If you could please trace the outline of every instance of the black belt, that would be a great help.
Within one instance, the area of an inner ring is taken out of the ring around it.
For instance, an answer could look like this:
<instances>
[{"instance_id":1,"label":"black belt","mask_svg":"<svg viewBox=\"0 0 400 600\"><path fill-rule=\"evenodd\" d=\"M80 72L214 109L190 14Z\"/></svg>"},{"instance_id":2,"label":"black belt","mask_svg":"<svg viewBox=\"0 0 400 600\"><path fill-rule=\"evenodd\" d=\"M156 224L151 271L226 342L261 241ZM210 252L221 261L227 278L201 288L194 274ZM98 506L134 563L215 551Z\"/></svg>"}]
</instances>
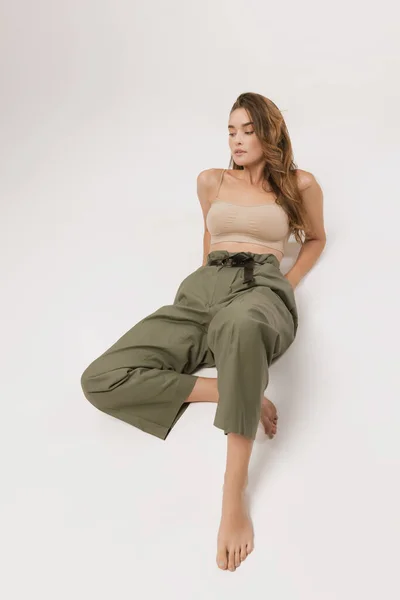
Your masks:
<instances>
[{"instance_id":1,"label":"black belt","mask_svg":"<svg viewBox=\"0 0 400 600\"><path fill-rule=\"evenodd\" d=\"M254 258L244 253L237 253L237 254L223 258L213 259L208 262L209 265L238 266L244 266L244 277L243 279L244 283L249 282L255 281L253 272L255 264Z\"/></svg>"}]
</instances>

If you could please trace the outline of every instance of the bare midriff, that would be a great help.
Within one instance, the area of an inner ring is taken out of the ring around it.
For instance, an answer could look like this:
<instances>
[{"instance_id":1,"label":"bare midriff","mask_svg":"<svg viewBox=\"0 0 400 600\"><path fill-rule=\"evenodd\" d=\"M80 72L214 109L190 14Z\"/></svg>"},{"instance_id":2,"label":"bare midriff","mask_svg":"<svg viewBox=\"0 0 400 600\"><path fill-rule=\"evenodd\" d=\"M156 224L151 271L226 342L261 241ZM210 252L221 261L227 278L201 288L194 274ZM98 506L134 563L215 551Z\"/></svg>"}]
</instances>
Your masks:
<instances>
[{"instance_id":1,"label":"bare midriff","mask_svg":"<svg viewBox=\"0 0 400 600\"><path fill-rule=\"evenodd\" d=\"M282 259L282 253L277 250L263 245L249 244L246 242L219 242L221 243L210 244L210 248L209 252L217 250L225 250L229 252L249 252L257 254L264 254L269 253L274 254L277 258L280 263Z\"/></svg>"}]
</instances>

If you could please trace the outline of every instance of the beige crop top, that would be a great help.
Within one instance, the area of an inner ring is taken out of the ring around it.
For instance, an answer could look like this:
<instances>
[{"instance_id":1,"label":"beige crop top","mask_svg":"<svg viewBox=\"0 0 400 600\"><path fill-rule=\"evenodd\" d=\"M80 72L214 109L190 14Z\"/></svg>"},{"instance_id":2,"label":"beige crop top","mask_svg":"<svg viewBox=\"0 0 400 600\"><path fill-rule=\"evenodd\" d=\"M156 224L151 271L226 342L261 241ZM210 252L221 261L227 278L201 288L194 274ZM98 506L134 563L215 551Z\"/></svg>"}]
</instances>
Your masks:
<instances>
[{"instance_id":1,"label":"beige crop top","mask_svg":"<svg viewBox=\"0 0 400 600\"><path fill-rule=\"evenodd\" d=\"M206 218L207 228L211 235L210 244L222 242L246 242L265 246L280 251L284 256L285 245L290 235L287 213L277 202L258 205L247 205L233 204L219 199L218 194L221 186L224 173L226 168L222 172L216 198L212 203Z\"/></svg>"}]
</instances>

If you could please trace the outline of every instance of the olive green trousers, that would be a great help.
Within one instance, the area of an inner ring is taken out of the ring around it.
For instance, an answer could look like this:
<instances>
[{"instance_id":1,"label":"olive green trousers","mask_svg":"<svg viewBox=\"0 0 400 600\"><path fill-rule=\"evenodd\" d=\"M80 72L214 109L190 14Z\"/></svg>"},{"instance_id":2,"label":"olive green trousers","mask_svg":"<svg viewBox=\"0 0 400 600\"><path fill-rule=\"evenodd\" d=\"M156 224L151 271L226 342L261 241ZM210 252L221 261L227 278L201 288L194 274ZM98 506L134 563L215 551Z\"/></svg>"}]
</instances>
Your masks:
<instances>
[{"instance_id":1,"label":"olive green trousers","mask_svg":"<svg viewBox=\"0 0 400 600\"><path fill-rule=\"evenodd\" d=\"M107 350L87 367L80 379L85 397L100 410L164 440L190 404L186 402L198 378L193 372L202 367L216 367L219 397L213 424L227 434L232 432L254 439L261 415L261 402L269 380L269 366L287 350L294 340L298 325L298 316L293 287L280 271L278 258L273 254L243 253L254 259L253 281L243 281L244 266L210 265L211 260L229 257L238 254L223 250L209 252L206 264L188 275L179 285L173 304L163 306L137 323Z\"/></svg>"}]
</instances>

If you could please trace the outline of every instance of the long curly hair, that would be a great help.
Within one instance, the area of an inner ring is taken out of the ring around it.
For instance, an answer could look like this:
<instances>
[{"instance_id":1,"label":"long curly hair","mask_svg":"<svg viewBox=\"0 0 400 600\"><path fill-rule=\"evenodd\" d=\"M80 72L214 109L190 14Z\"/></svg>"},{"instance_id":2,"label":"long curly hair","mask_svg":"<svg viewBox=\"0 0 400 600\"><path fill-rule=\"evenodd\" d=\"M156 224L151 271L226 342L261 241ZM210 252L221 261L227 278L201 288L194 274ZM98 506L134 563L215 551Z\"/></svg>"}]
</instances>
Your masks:
<instances>
[{"instance_id":1,"label":"long curly hair","mask_svg":"<svg viewBox=\"0 0 400 600\"><path fill-rule=\"evenodd\" d=\"M293 152L288 130L281 112L271 100L259 94L248 92L240 94L232 106L230 114L236 109L243 108L247 110L254 124L253 127L262 146L265 161L264 172L264 180L269 184L276 196L276 202L284 209L288 216L290 233L292 233L299 244L303 244L306 237L310 235L310 225L298 186L296 172L298 168L293 159ZM232 156L228 167L234 170L243 170L243 166L236 165Z\"/></svg>"}]
</instances>

